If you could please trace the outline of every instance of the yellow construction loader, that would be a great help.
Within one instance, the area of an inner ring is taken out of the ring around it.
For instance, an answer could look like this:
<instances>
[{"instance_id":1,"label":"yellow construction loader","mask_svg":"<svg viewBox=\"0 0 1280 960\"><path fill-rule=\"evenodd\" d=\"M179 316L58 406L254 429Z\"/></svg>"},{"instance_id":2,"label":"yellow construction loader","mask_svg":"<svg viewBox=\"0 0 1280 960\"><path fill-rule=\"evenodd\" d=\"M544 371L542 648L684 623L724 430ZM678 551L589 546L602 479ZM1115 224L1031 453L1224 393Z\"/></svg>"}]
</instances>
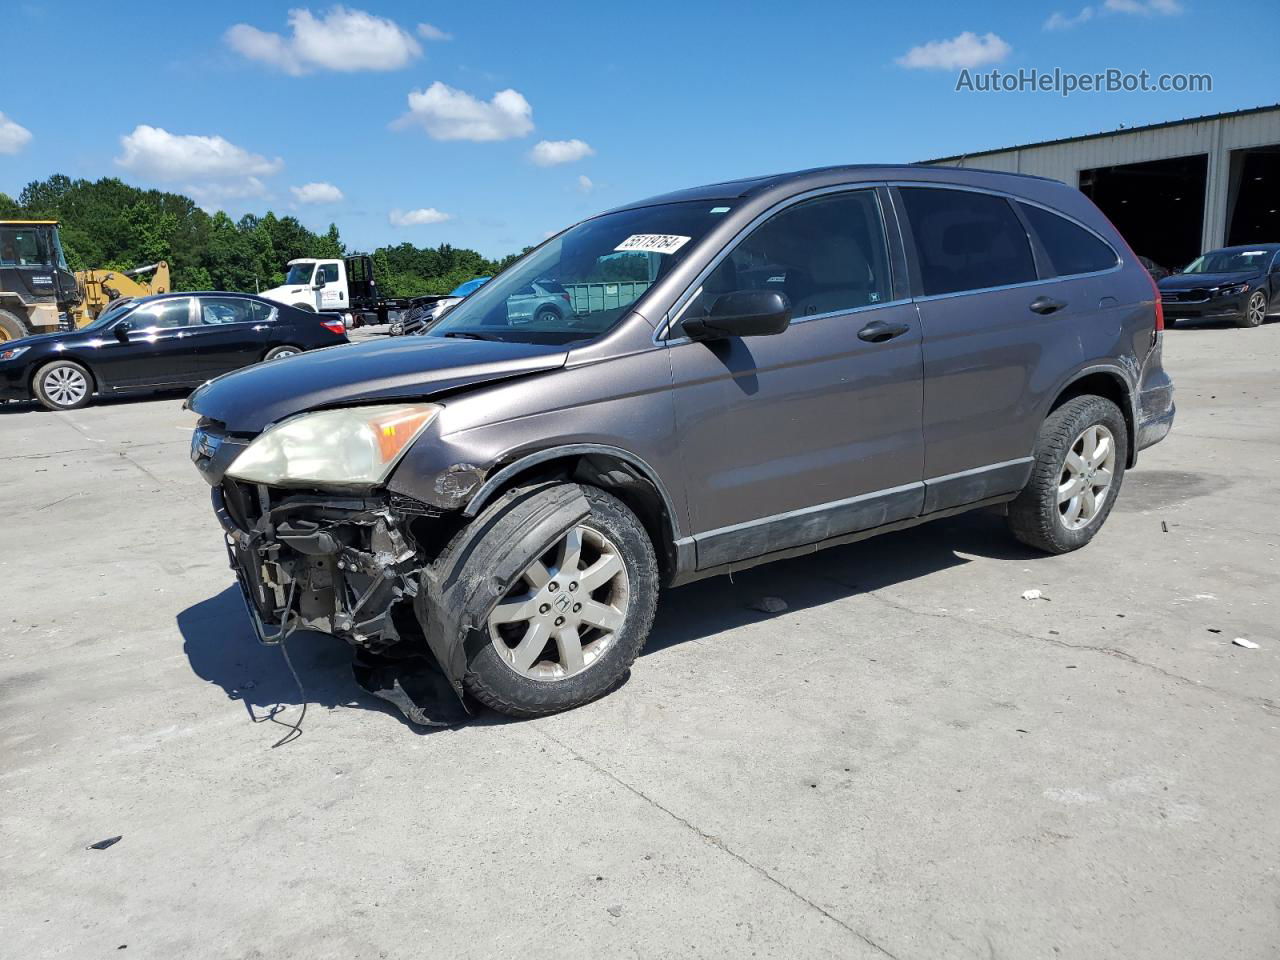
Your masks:
<instances>
[{"instance_id":1,"label":"yellow construction loader","mask_svg":"<svg viewBox=\"0 0 1280 960\"><path fill-rule=\"evenodd\" d=\"M0 342L87 325L117 299L170 292L169 266L165 261L128 271L114 271L99 269L72 272L67 264L58 233L58 220L0 220Z\"/></svg>"}]
</instances>

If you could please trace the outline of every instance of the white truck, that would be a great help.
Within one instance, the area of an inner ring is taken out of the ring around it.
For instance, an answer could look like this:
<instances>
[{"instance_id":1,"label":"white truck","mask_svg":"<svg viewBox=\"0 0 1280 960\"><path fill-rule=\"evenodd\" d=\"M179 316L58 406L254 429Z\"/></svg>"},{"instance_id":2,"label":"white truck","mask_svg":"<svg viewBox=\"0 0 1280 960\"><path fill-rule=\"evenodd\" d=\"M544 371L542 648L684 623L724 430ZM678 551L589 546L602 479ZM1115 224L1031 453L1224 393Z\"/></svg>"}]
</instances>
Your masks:
<instances>
[{"instance_id":1,"label":"white truck","mask_svg":"<svg viewBox=\"0 0 1280 960\"><path fill-rule=\"evenodd\" d=\"M289 261L285 284L259 292L261 296L308 311L340 313L349 317L348 326L358 326L398 320L402 312L419 303L437 298L390 298L379 295L370 255L358 255L345 258L300 258Z\"/></svg>"}]
</instances>

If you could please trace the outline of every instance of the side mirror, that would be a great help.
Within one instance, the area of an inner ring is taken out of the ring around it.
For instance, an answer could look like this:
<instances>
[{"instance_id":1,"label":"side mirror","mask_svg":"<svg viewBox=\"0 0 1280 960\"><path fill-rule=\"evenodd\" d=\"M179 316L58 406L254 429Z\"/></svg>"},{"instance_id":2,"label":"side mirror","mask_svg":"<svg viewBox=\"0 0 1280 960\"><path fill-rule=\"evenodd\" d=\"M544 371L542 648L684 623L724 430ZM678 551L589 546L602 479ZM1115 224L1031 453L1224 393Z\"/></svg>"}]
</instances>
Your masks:
<instances>
[{"instance_id":1,"label":"side mirror","mask_svg":"<svg viewBox=\"0 0 1280 960\"><path fill-rule=\"evenodd\" d=\"M318 275L311 287L316 290L322 289L327 285L323 275Z\"/></svg>"},{"instance_id":2,"label":"side mirror","mask_svg":"<svg viewBox=\"0 0 1280 960\"><path fill-rule=\"evenodd\" d=\"M722 294L717 298L706 316L685 319L682 325L685 334L694 340L709 340L733 337L775 335L786 331L791 318L791 306L787 297L779 291L749 290Z\"/></svg>"},{"instance_id":3,"label":"side mirror","mask_svg":"<svg viewBox=\"0 0 1280 960\"><path fill-rule=\"evenodd\" d=\"M116 324L113 331L117 340L123 343L129 342L129 333L132 328L132 324L128 319Z\"/></svg>"}]
</instances>

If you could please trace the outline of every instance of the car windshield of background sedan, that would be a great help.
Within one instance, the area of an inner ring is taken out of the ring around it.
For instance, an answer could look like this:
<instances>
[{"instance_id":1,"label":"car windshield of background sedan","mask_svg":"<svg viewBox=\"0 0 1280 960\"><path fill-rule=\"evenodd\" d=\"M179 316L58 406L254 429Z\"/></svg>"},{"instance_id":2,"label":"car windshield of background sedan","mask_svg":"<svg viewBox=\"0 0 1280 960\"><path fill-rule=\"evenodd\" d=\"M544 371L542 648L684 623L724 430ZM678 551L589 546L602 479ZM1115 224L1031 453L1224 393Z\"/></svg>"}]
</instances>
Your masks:
<instances>
[{"instance_id":1,"label":"car windshield of background sedan","mask_svg":"<svg viewBox=\"0 0 1280 960\"><path fill-rule=\"evenodd\" d=\"M310 283L315 268L315 264L294 264L289 270L285 281L286 285L305 285Z\"/></svg>"},{"instance_id":2,"label":"car windshield of background sedan","mask_svg":"<svg viewBox=\"0 0 1280 960\"><path fill-rule=\"evenodd\" d=\"M1186 268L1184 273L1191 274L1241 273L1260 273L1264 271L1267 263L1274 251L1266 249L1226 250L1212 251L1199 257Z\"/></svg>"},{"instance_id":3,"label":"car windshield of background sedan","mask_svg":"<svg viewBox=\"0 0 1280 960\"><path fill-rule=\"evenodd\" d=\"M620 211L585 221L551 239L475 292L441 319L426 335L560 345L589 341L613 328L652 284L669 272L730 209L725 201L688 201Z\"/></svg>"}]
</instances>

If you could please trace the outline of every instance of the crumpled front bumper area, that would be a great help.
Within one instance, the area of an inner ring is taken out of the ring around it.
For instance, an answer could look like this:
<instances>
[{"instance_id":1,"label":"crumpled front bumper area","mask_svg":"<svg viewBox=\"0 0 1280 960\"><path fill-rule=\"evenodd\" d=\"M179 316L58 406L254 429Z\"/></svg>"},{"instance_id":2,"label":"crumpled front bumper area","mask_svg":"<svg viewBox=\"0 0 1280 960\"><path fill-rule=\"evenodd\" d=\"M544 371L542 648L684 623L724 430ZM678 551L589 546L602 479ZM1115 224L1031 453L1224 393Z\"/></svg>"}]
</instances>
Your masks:
<instances>
[{"instance_id":1,"label":"crumpled front bumper area","mask_svg":"<svg viewBox=\"0 0 1280 960\"><path fill-rule=\"evenodd\" d=\"M343 497L325 493L272 488L227 479L212 488L213 507L223 529L231 567L235 571L258 639L265 644L280 643L296 630L318 631L343 639L353 647L355 678L366 690L395 704L414 723L433 725L457 723L467 717L459 683L443 676L423 637L413 608L423 569L413 527L415 521L434 519L428 509L415 513L397 509L384 497Z\"/></svg>"}]
</instances>

